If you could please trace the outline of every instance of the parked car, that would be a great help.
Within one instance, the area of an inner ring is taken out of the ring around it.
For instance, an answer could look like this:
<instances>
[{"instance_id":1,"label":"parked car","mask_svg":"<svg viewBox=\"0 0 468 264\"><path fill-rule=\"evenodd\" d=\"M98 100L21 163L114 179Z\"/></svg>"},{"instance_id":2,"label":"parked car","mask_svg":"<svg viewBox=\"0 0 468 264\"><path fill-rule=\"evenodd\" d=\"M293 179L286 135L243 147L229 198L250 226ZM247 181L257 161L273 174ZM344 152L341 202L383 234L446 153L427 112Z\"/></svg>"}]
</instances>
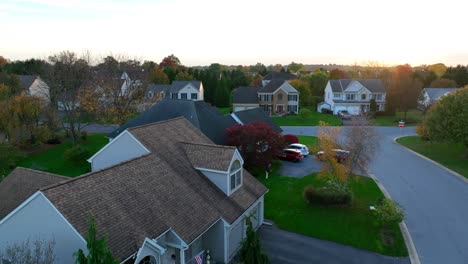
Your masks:
<instances>
[{"instance_id":1,"label":"parked car","mask_svg":"<svg viewBox=\"0 0 468 264\"><path fill-rule=\"evenodd\" d=\"M300 151L303 156L305 156L309 155L309 150L307 146L303 144L298 143L294 143L292 144L291 144L286 148L291 149L295 149Z\"/></svg>"},{"instance_id":2,"label":"parked car","mask_svg":"<svg viewBox=\"0 0 468 264\"><path fill-rule=\"evenodd\" d=\"M346 120L351 119L351 114L346 110L340 110L339 112L338 110L338 115L341 119L345 119Z\"/></svg>"},{"instance_id":3,"label":"parked car","mask_svg":"<svg viewBox=\"0 0 468 264\"><path fill-rule=\"evenodd\" d=\"M301 153L301 151L294 149L283 149L279 156L277 156L281 159L297 162L298 162L304 158L304 157Z\"/></svg>"},{"instance_id":4,"label":"parked car","mask_svg":"<svg viewBox=\"0 0 468 264\"><path fill-rule=\"evenodd\" d=\"M340 163L344 161L349 157L350 151L339 149L332 149L332 150L334 153L334 158ZM319 160L323 160L323 157L325 153L324 151L321 151L317 152L316 156Z\"/></svg>"}]
</instances>

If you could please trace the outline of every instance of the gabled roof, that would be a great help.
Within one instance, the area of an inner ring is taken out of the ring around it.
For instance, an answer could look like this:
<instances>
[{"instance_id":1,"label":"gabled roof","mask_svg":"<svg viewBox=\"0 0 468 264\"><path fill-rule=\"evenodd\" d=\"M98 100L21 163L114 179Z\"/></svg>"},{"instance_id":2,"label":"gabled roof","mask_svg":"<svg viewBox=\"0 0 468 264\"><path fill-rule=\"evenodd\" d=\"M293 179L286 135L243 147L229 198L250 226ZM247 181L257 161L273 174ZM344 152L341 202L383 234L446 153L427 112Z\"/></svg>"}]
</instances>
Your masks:
<instances>
[{"instance_id":1,"label":"gabled roof","mask_svg":"<svg viewBox=\"0 0 468 264\"><path fill-rule=\"evenodd\" d=\"M28 198L42 187L46 186L70 179L70 178L48 173L20 167L18 167L0 182L0 220L11 212Z\"/></svg>"},{"instance_id":2,"label":"gabled roof","mask_svg":"<svg viewBox=\"0 0 468 264\"><path fill-rule=\"evenodd\" d=\"M422 92L426 92L430 100L431 101L435 101L439 99L440 97L456 91L459 88L424 88Z\"/></svg>"},{"instance_id":3,"label":"gabled roof","mask_svg":"<svg viewBox=\"0 0 468 264\"><path fill-rule=\"evenodd\" d=\"M288 81L276 79L270 81L257 92L262 93L273 93L285 83ZM298 93L298 91L291 86L289 85L288 84L285 88L287 93Z\"/></svg>"},{"instance_id":4,"label":"gabled roof","mask_svg":"<svg viewBox=\"0 0 468 264\"><path fill-rule=\"evenodd\" d=\"M217 144L225 144L225 128L226 128L236 123L235 122L226 118L214 107L203 101L179 100L174 100L166 98L162 100L144 112L124 124L108 135L109 138L114 138L123 131L128 128L139 126L147 124L171 119L179 117L184 117L196 127L202 131L207 137Z\"/></svg>"},{"instance_id":5,"label":"gabled roof","mask_svg":"<svg viewBox=\"0 0 468 264\"><path fill-rule=\"evenodd\" d=\"M196 89L199 91L200 91L201 85L201 81L173 81L171 85L170 93L176 93L178 92L185 87L190 84Z\"/></svg>"},{"instance_id":6,"label":"gabled roof","mask_svg":"<svg viewBox=\"0 0 468 264\"><path fill-rule=\"evenodd\" d=\"M385 93L386 91L382 81L379 79L355 79L357 80L349 79L340 79L338 80L329 80L329 82L331 86L333 92L337 92L341 93L345 91L349 85L353 83L353 81L357 81L358 82L372 93Z\"/></svg>"},{"instance_id":7,"label":"gabled roof","mask_svg":"<svg viewBox=\"0 0 468 264\"><path fill-rule=\"evenodd\" d=\"M34 82L38 77L37 75L18 75L19 78L22 86L23 90L29 90L29 89Z\"/></svg>"},{"instance_id":8,"label":"gabled roof","mask_svg":"<svg viewBox=\"0 0 468 264\"><path fill-rule=\"evenodd\" d=\"M203 168L213 170L224 171L228 171L232 158L236 152L236 148L232 146L224 146L212 144L208 144L192 143L182 142L181 145L194 168Z\"/></svg>"},{"instance_id":9,"label":"gabled roof","mask_svg":"<svg viewBox=\"0 0 468 264\"><path fill-rule=\"evenodd\" d=\"M283 131L268 115L265 111L260 108L255 108L251 109L234 112L230 115L235 115L235 117L239 119L242 123L242 124L246 124L254 122L263 122L267 124L272 127L274 131L280 133Z\"/></svg>"},{"instance_id":10,"label":"gabled roof","mask_svg":"<svg viewBox=\"0 0 468 264\"><path fill-rule=\"evenodd\" d=\"M262 79L265 80L283 80L283 81L287 80L291 80L299 78L295 75L290 73L283 72L279 72L273 71L269 73Z\"/></svg>"},{"instance_id":11,"label":"gabled roof","mask_svg":"<svg viewBox=\"0 0 468 264\"><path fill-rule=\"evenodd\" d=\"M163 91L167 93L168 92L170 91L171 85L167 84L157 84L151 83L153 84L149 84L147 88L147 92L159 93Z\"/></svg>"},{"instance_id":12,"label":"gabled roof","mask_svg":"<svg viewBox=\"0 0 468 264\"><path fill-rule=\"evenodd\" d=\"M209 145L213 143L183 117L171 120L132 128L128 131L146 147L152 151L150 154L72 179L68 181L47 187L41 190L46 196L82 236L87 234L89 214L93 214L100 235L105 235L110 249L115 257L121 260L135 252L146 237L154 238L171 228L188 245L218 220L222 219L231 224L268 190L244 169L243 185L229 197L193 166L186 153L193 157L195 149L181 147L186 142ZM219 162L223 162L224 157L220 157Z\"/></svg>"},{"instance_id":13,"label":"gabled roof","mask_svg":"<svg viewBox=\"0 0 468 264\"><path fill-rule=\"evenodd\" d=\"M233 92L233 103L236 104L258 104L258 91L263 87L248 87L243 86L236 88Z\"/></svg>"}]
</instances>

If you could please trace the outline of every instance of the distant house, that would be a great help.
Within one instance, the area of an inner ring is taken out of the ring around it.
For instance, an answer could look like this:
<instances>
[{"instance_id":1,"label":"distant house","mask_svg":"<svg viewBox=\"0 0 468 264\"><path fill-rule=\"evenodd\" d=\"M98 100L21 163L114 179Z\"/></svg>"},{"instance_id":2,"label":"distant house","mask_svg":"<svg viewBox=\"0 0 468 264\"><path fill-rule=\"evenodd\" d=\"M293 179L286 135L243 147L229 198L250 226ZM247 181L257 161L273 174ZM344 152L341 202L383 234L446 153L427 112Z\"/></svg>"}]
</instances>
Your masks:
<instances>
[{"instance_id":1,"label":"distant house","mask_svg":"<svg viewBox=\"0 0 468 264\"><path fill-rule=\"evenodd\" d=\"M262 80L262 87L238 87L233 92L233 108L234 112L259 107L271 115L274 114L295 113L299 113L299 92L294 87L289 84L288 80L294 79L298 78L294 75L289 73L271 72Z\"/></svg>"},{"instance_id":2,"label":"distant house","mask_svg":"<svg viewBox=\"0 0 468 264\"><path fill-rule=\"evenodd\" d=\"M4 250L6 246L36 238L55 241L56 263L74 263L73 253L80 249L86 250L86 238L90 214L94 217L99 237L104 237L113 256L121 263L169 263L194 264L200 256L204 264L208 250L212 261L218 263L229 263L237 253L245 236L246 228L246 217L250 217L256 230L260 227L264 219L264 195L268 190L243 168L244 161L235 147L215 145L183 117L171 120L132 128L126 130L89 159L92 165L92 172L79 177L67 179L63 177L29 169L17 168L0 183L0 213L0 250Z\"/></svg>"},{"instance_id":3,"label":"distant house","mask_svg":"<svg viewBox=\"0 0 468 264\"><path fill-rule=\"evenodd\" d=\"M359 79L355 80L349 79L340 79L338 80L329 80L325 88L324 97L324 102L318 104L317 110L320 112L323 108L333 111L333 114L337 114L341 110L347 110L352 115L358 115L370 111L370 103L371 99L375 99L377 106L377 111L385 111L386 90L381 80L379 79Z\"/></svg>"},{"instance_id":4,"label":"distant house","mask_svg":"<svg viewBox=\"0 0 468 264\"><path fill-rule=\"evenodd\" d=\"M185 117L191 124L197 128L212 141L217 144L224 144L226 141L226 128L235 124L245 124L257 121L264 122L270 125L275 131L280 132L282 131L262 109L254 109L233 113L236 115L229 115L225 116L220 113L216 107L214 107L203 101L179 100L168 99L166 98L155 104L150 108L122 125L107 136L112 139L117 137L122 132L129 128L180 117Z\"/></svg>"},{"instance_id":5,"label":"distant house","mask_svg":"<svg viewBox=\"0 0 468 264\"><path fill-rule=\"evenodd\" d=\"M39 76L35 75L18 75L18 76L20 80L23 91L28 95L38 97L43 99L47 101L51 101L49 96L50 92L50 88L49 87Z\"/></svg>"},{"instance_id":6,"label":"distant house","mask_svg":"<svg viewBox=\"0 0 468 264\"><path fill-rule=\"evenodd\" d=\"M201 81L173 81L171 85L157 84L151 84L147 87L146 94L147 99L153 99L157 97L166 98L186 100L200 101L204 101L204 90L203 85Z\"/></svg>"},{"instance_id":7,"label":"distant house","mask_svg":"<svg viewBox=\"0 0 468 264\"><path fill-rule=\"evenodd\" d=\"M424 88L421 92L418 102L419 108L424 109L426 109L439 100L444 96L445 96L456 91L459 88Z\"/></svg>"}]
</instances>

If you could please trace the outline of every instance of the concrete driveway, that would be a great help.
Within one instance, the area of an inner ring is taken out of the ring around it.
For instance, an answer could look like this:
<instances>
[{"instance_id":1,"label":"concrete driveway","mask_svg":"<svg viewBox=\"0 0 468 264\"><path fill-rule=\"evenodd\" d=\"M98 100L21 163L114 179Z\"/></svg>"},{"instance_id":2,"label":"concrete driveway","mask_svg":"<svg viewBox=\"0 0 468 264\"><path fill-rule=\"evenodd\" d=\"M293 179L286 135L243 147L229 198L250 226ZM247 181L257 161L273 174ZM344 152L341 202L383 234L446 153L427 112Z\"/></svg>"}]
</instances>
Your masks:
<instances>
[{"instance_id":1,"label":"concrete driveway","mask_svg":"<svg viewBox=\"0 0 468 264\"><path fill-rule=\"evenodd\" d=\"M430 162L410 152L398 144L393 142L394 138L402 136L415 134L413 127L406 127L402 129L394 127L376 127L381 135L381 148L373 163L369 166L370 170L387 190L391 197L403 206L405 210L405 221L416 248L421 263L428 264L436 263L464 264L468 263L468 227L467 223L468 215L468 184L454 175ZM316 135L318 127L282 127L285 133L304 135Z\"/></svg>"},{"instance_id":2,"label":"concrete driveway","mask_svg":"<svg viewBox=\"0 0 468 264\"><path fill-rule=\"evenodd\" d=\"M274 226L263 225L259 231L261 241L264 251L270 258L272 264L309 264L313 263L348 264L377 264L410 264L409 258L397 258L380 255L379 254L335 243L281 230Z\"/></svg>"}]
</instances>

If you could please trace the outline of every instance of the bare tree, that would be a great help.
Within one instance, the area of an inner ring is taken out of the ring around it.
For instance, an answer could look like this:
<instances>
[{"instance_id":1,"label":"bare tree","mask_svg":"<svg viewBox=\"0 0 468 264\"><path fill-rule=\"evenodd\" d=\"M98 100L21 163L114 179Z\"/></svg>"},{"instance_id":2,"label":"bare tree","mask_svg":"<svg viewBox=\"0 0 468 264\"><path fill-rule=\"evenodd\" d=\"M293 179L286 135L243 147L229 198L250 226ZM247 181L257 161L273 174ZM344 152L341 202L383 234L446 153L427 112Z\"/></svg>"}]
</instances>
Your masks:
<instances>
[{"instance_id":1,"label":"bare tree","mask_svg":"<svg viewBox=\"0 0 468 264\"><path fill-rule=\"evenodd\" d=\"M54 252L55 242L54 240L47 241L38 239L33 241L28 240L21 242L12 244L7 246L4 251L0 251L0 262L1 264L4 260L8 261L5 263L18 264L53 264L56 257Z\"/></svg>"}]
</instances>

